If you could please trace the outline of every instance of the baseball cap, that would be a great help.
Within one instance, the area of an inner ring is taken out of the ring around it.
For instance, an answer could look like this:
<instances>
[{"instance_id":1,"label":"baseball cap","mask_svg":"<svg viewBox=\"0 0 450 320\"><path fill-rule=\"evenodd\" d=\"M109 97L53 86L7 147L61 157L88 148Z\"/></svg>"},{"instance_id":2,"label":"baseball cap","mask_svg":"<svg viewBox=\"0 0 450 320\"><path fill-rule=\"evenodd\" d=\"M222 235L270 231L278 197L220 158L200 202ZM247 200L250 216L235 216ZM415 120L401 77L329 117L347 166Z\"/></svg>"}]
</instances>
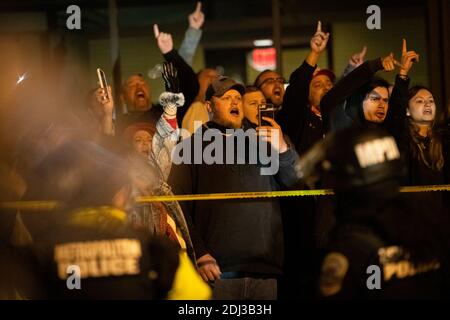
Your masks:
<instances>
[{"instance_id":1,"label":"baseball cap","mask_svg":"<svg viewBox=\"0 0 450 320\"><path fill-rule=\"evenodd\" d=\"M315 71L312 78L314 78L320 75L324 75L328 77L333 83L336 77L334 73L331 70L327 69L321 69Z\"/></svg>"},{"instance_id":2,"label":"baseball cap","mask_svg":"<svg viewBox=\"0 0 450 320\"><path fill-rule=\"evenodd\" d=\"M206 91L205 97L206 101L210 101L213 96L219 97L226 93L228 90L233 89L237 90L242 96L245 92L245 87L242 85L236 82L232 79L228 77L222 76L212 82L208 87Z\"/></svg>"}]
</instances>

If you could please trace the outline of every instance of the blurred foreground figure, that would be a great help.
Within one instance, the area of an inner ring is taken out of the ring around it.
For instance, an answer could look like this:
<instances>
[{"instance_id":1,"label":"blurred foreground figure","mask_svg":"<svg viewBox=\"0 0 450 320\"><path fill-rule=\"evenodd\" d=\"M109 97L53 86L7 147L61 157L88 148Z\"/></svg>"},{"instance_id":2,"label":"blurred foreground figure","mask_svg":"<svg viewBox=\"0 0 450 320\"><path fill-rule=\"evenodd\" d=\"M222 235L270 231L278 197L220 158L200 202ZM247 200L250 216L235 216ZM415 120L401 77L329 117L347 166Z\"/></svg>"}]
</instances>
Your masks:
<instances>
[{"instance_id":1,"label":"blurred foreground figure","mask_svg":"<svg viewBox=\"0 0 450 320\"><path fill-rule=\"evenodd\" d=\"M203 299L209 297L210 291L198 275L186 255L180 255L178 248L166 239L150 236L132 229L127 222L127 215L123 210L129 196L128 172L124 161L101 147L90 142L73 140L62 145L49 155L36 169L37 181L31 181L26 197L30 200L45 199L54 199L61 202L61 207L50 213L30 213L41 217L46 224L35 232L33 250L38 261L35 269L41 271L42 286L46 289L42 297L53 299L180 299Z\"/></svg>"},{"instance_id":2,"label":"blurred foreground figure","mask_svg":"<svg viewBox=\"0 0 450 320\"><path fill-rule=\"evenodd\" d=\"M339 132L329 140L322 165L327 172L333 176L337 201L336 214L337 223L334 229L322 264L319 282L319 295L323 298L399 299L448 297L448 223L442 217L429 214L425 208L406 208L399 193L399 183L403 170L400 154L393 137L378 129L357 129L353 128Z\"/></svg>"}]
</instances>

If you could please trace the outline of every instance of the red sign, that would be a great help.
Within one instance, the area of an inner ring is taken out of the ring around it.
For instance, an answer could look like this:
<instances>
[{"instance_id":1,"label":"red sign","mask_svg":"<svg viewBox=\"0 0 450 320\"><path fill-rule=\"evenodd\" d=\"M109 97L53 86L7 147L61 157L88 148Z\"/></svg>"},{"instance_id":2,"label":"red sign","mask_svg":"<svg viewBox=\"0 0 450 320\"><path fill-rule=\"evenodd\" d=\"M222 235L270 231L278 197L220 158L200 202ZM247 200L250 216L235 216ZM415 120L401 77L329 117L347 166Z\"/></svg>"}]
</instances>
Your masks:
<instances>
[{"instance_id":1,"label":"red sign","mask_svg":"<svg viewBox=\"0 0 450 320\"><path fill-rule=\"evenodd\" d=\"M250 63L253 68L258 71L262 71L267 69L274 70L276 69L276 49L272 47L270 48L266 48L254 49L252 52L251 56Z\"/></svg>"}]
</instances>

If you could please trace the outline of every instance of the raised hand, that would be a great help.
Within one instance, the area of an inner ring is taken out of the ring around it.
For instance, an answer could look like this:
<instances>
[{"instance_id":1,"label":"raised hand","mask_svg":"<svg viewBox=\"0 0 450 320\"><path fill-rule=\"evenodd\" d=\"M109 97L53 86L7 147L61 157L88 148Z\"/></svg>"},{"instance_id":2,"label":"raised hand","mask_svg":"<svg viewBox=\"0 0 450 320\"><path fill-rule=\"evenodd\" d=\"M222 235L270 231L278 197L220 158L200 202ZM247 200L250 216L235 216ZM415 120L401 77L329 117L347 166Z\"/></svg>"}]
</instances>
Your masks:
<instances>
[{"instance_id":1,"label":"raised hand","mask_svg":"<svg viewBox=\"0 0 450 320\"><path fill-rule=\"evenodd\" d=\"M115 134L113 118L114 103L113 98L111 87L107 85L107 89L99 88L94 92L95 102L98 107L95 107L95 113L99 120L99 130L103 133L107 135L113 136Z\"/></svg>"},{"instance_id":2,"label":"raised hand","mask_svg":"<svg viewBox=\"0 0 450 320\"><path fill-rule=\"evenodd\" d=\"M389 55L383 58L382 59L382 65L385 71L391 71L395 69L396 61L394 57L394 53L393 55L392 51Z\"/></svg>"},{"instance_id":3,"label":"raised hand","mask_svg":"<svg viewBox=\"0 0 450 320\"><path fill-rule=\"evenodd\" d=\"M177 71L172 63L164 62L162 76L165 84L165 88L166 92L164 92L160 95L159 100L160 103L163 107L164 115L167 119L171 119L176 117L177 112L177 108L183 106L185 102L184 95L180 93L179 84L179 80L177 76Z\"/></svg>"},{"instance_id":4,"label":"raised hand","mask_svg":"<svg viewBox=\"0 0 450 320\"><path fill-rule=\"evenodd\" d=\"M270 143L272 147L280 153L284 153L288 148L288 146L284 138L283 133L279 124L273 119L269 117L263 117L261 118L270 124L266 126L260 126L256 128L257 134L262 140Z\"/></svg>"},{"instance_id":5,"label":"raised hand","mask_svg":"<svg viewBox=\"0 0 450 320\"><path fill-rule=\"evenodd\" d=\"M191 14L190 14L188 18L190 27L191 27L198 30L199 29L201 28L204 22L204 14L201 10L202 3L199 1L198 0L197 5L195 11Z\"/></svg>"},{"instance_id":6,"label":"raised hand","mask_svg":"<svg viewBox=\"0 0 450 320\"><path fill-rule=\"evenodd\" d=\"M321 21L318 21L316 32L310 41L310 46L312 51L318 54L322 53L325 49L329 38L329 33L324 33L322 30L321 25Z\"/></svg>"},{"instance_id":7,"label":"raised hand","mask_svg":"<svg viewBox=\"0 0 450 320\"><path fill-rule=\"evenodd\" d=\"M101 111L103 116L109 115L113 115L114 104L111 87L109 86L107 87L108 93L108 95L105 89L100 88L100 87L96 89L95 94L94 92L96 99L97 103L101 106Z\"/></svg>"},{"instance_id":8,"label":"raised hand","mask_svg":"<svg viewBox=\"0 0 450 320\"><path fill-rule=\"evenodd\" d=\"M402 55L401 62L400 64L396 63L400 66L399 74L405 76L408 74L414 62L418 62L419 60L419 55L414 51L408 51L407 48L407 44L406 39L402 39Z\"/></svg>"},{"instance_id":9,"label":"raised hand","mask_svg":"<svg viewBox=\"0 0 450 320\"><path fill-rule=\"evenodd\" d=\"M364 46L361 52L356 53L352 55L349 61L349 63L352 67L356 68L362 64L363 63L364 63L367 50L367 48L368 47Z\"/></svg>"},{"instance_id":10,"label":"raised hand","mask_svg":"<svg viewBox=\"0 0 450 320\"><path fill-rule=\"evenodd\" d=\"M157 24L154 24L153 28L154 30L154 35L157 40L157 43L160 50L162 54L165 54L169 52L173 49L173 42L171 34L160 32Z\"/></svg>"},{"instance_id":11,"label":"raised hand","mask_svg":"<svg viewBox=\"0 0 450 320\"><path fill-rule=\"evenodd\" d=\"M177 70L173 65L173 64L168 62L164 62L163 67L163 71L162 76L165 84L165 88L166 92L179 93L180 89L179 88L179 80L177 76Z\"/></svg>"}]
</instances>

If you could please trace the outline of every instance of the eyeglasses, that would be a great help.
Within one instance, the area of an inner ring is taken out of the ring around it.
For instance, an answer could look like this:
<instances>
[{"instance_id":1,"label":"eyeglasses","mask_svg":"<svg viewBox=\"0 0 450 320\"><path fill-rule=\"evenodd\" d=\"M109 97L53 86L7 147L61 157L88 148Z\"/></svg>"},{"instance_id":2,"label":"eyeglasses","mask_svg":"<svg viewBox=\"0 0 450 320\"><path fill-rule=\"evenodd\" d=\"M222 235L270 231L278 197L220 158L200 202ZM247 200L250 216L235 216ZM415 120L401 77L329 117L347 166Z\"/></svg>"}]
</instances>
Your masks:
<instances>
[{"instance_id":1,"label":"eyeglasses","mask_svg":"<svg viewBox=\"0 0 450 320\"><path fill-rule=\"evenodd\" d=\"M385 104L388 104L389 99L387 98L383 98L379 96L369 95L368 97L370 101L374 103L379 104L382 102Z\"/></svg>"},{"instance_id":2,"label":"eyeglasses","mask_svg":"<svg viewBox=\"0 0 450 320\"><path fill-rule=\"evenodd\" d=\"M267 78L258 85L258 88L262 87L265 84L275 84L273 83L277 82L281 84L286 84L287 82L283 77L279 77L277 78Z\"/></svg>"}]
</instances>

